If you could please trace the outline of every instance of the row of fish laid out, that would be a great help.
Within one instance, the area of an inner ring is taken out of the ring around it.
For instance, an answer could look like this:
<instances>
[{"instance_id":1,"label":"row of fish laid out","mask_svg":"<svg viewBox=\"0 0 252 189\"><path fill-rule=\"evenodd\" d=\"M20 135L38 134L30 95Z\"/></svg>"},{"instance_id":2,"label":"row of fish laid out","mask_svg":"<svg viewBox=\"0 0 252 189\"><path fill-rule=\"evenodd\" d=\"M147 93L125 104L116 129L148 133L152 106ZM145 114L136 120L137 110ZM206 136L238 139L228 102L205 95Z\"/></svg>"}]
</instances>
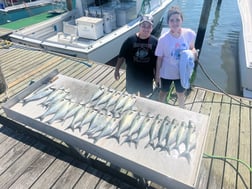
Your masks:
<instances>
[{"instance_id":1,"label":"row of fish laid out","mask_svg":"<svg viewBox=\"0 0 252 189\"><path fill-rule=\"evenodd\" d=\"M22 101L23 105L30 103L28 102L44 99L38 104L43 106L45 110L42 114L33 118L39 120L47 124L51 125L55 122L60 123L64 129L78 130L84 135L88 136L88 138L93 139L94 143L103 138L114 139L120 144L127 143L130 145L133 143L137 149L140 142L145 142L144 147L151 147L153 150L166 151L170 154L172 150L178 151L178 157L185 157L190 163L191 157L191 152L196 146L196 129L192 122L180 122L174 118L172 119L168 116L163 117L160 115L138 111L134 105L136 99L131 95L121 93L119 97L114 97L118 100L116 100L111 96L116 96L117 92L113 90L100 87L87 103L75 102L71 101L70 89L49 87L38 90L28 97L27 97ZM115 106L110 110L107 108L113 105L110 101L112 98ZM119 109L123 110L119 114L116 113ZM123 99L127 97L127 101ZM99 105L103 104L103 108Z\"/></svg>"},{"instance_id":2,"label":"row of fish laid out","mask_svg":"<svg viewBox=\"0 0 252 189\"><path fill-rule=\"evenodd\" d=\"M113 89L107 88L103 86L102 85L92 97L90 100L90 103L96 106L96 107L106 109L114 113L123 112L133 108L134 105L136 101L136 96L134 95L129 94L126 92L117 91Z\"/></svg>"},{"instance_id":3,"label":"row of fish laid out","mask_svg":"<svg viewBox=\"0 0 252 189\"><path fill-rule=\"evenodd\" d=\"M129 94L126 92L122 92L107 88L103 86L99 87L98 89L89 100L86 100L86 102L75 102L75 101L71 99L73 98L71 94L70 89L62 87L58 88L51 86L36 91L27 97L22 100L23 105L25 105L30 102L45 99L39 104L45 107L55 103L56 102L63 99L70 100L73 102L71 103L89 104L89 106L93 106L97 109L106 109L109 111L113 112L114 114L123 112L133 108L134 105L136 101L136 96L134 95Z\"/></svg>"}]
</instances>

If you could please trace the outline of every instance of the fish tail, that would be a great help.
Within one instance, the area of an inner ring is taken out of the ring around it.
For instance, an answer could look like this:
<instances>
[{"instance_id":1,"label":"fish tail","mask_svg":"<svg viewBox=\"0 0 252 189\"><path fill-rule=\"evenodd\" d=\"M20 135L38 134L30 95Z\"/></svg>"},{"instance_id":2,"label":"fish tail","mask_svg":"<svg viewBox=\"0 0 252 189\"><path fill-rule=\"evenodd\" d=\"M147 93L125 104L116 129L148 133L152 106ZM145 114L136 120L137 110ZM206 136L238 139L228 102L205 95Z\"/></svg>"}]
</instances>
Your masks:
<instances>
[{"instance_id":1,"label":"fish tail","mask_svg":"<svg viewBox=\"0 0 252 189\"><path fill-rule=\"evenodd\" d=\"M123 143L128 142L129 144L132 140L132 136L127 136L127 137L123 142Z\"/></svg>"},{"instance_id":2,"label":"fish tail","mask_svg":"<svg viewBox=\"0 0 252 189\"><path fill-rule=\"evenodd\" d=\"M186 151L182 152L179 156L179 157L183 157L187 159L187 160L190 165L191 159L191 157L190 152Z\"/></svg>"},{"instance_id":3,"label":"fish tail","mask_svg":"<svg viewBox=\"0 0 252 189\"><path fill-rule=\"evenodd\" d=\"M96 142L100 139L98 137L94 137L93 140L94 145L96 143L98 143Z\"/></svg>"},{"instance_id":4,"label":"fish tail","mask_svg":"<svg viewBox=\"0 0 252 189\"><path fill-rule=\"evenodd\" d=\"M135 145L136 150L138 147L139 139L137 138L134 139L130 141L133 142Z\"/></svg>"},{"instance_id":5,"label":"fish tail","mask_svg":"<svg viewBox=\"0 0 252 189\"><path fill-rule=\"evenodd\" d=\"M178 153L180 153L179 146L180 145L175 145L173 148L173 149L178 151Z\"/></svg>"},{"instance_id":6,"label":"fish tail","mask_svg":"<svg viewBox=\"0 0 252 189\"><path fill-rule=\"evenodd\" d=\"M33 119L39 119L37 120L43 121L44 117L45 116L41 115Z\"/></svg>"},{"instance_id":7,"label":"fish tail","mask_svg":"<svg viewBox=\"0 0 252 189\"><path fill-rule=\"evenodd\" d=\"M158 142L155 147L155 150L157 148L161 148L162 150L163 146L161 142Z\"/></svg>"},{"instance_id":8,"label":"fish tail","mask_svg":"<svg viewBox=\"0 0 252 189\"><path fill-rule=\"evenodd\" d=\"M120 142L120 134L116 133L116 134L110 136L107 138L115 138L119 144Z\"/></svg>"},{"instance_id":9,"label":"fish tail","mask_svg":"<svg viewBox=\"0 0 252 189\"><path fill-rule=\"evenodd\" d=\"M169 150L168 147L164 146L158 146L160 147L160 151L168 151L169 154Z\"/></svg>"},{"instance_id":10,"label":"fish tail","mask_svg":"<svg viewBox=\"0 0 252 189\"><path fill-rule=\"evenodd\" d=\"M150 140L145 146L144 148L146 148L150 146L154 149L154 141L152 140Z\"/></svg>"},{"instance_id":11,"label":"fish tail","mask_svg":"<svg viewBox=\"0 0 252 189\"><path fill-rule=\"evenodd\" d=\"M74 125L75 124L70 124L67 128L64 129L66 130L71 129L73 132L75 128Z\"/></svg>"}]
</instances>

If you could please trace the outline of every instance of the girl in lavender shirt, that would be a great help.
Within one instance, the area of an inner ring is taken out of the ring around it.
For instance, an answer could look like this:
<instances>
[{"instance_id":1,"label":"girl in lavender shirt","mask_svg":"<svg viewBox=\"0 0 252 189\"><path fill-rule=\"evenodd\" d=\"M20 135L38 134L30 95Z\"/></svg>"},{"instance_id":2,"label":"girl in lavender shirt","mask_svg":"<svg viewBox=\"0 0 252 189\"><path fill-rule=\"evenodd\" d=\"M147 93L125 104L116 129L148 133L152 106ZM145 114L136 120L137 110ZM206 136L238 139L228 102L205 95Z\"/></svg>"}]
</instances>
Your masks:
<instances>
[{"instance_id":1,"label":"girl in lavender shirt","mask_svg":"<svg viewBox=\"0 0 252 189\"><path fill-rule=\"evenodd\" d=\"M173 81L174 83L178 99L178 103L180 108L185 108L184 102L185 98L184 92L185 90L181 85L179 71L179 66L180 52L184 50L188 50L188 49L192 50L195 56L195 61L197 57L197 52L194 45L196 36L196 33L192 30L188 28L181 28L183 21L183 16L181 12L178 7L173 7L168 11L167 18L167 22L170 29L169 31L165 33L159 38L157 47L155 51L155 55L157 56L156 73L155 80L157 85L160 84L161 88L159 98L160 102L165 102L165 99Z\"/></svg>"}]
</instances>

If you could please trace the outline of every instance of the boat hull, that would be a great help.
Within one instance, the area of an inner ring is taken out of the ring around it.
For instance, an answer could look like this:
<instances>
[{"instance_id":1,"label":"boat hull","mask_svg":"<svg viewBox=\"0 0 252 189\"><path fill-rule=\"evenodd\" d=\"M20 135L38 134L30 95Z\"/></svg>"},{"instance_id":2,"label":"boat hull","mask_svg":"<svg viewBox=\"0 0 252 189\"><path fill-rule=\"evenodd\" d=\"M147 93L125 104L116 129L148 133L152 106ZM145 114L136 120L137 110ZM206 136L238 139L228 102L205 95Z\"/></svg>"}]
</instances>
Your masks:
<instances>
[{"instance_id":1,"label":"boat hull","mask_svg":"<svg viewBox=\"0 0 252 189\"><path fill-rule=\"evenodd\" d=\"M244 98L245 97L252 98L252 46L252 2L249 0L240 1L238 0L238 5L240 12L242 23L242 31L240 32L239 43L239 62L240 70L241 84Z\"/></svg>"}]
</instances>

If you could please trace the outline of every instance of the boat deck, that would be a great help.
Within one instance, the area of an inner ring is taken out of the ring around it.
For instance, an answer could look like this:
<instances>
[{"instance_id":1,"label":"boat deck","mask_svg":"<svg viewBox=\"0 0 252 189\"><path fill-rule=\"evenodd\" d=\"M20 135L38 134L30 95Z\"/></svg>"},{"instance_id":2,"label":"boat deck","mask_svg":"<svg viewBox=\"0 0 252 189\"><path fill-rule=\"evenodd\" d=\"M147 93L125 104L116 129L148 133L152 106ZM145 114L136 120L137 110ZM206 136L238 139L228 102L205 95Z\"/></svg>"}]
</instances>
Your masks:
<instances>
[{"instance_id":1,"label":"boat deck","mask_svg":"<svg viewBox=\"0 0 252 189\"><path fill-rule=\"evenodd\" d=\"M114 166L110 163L86 153L82 152L81 155L73 148L62 142L29 129L9 119L0 108L0 184L1 188L41 188L82 188L140 188L141 179L126 170ZM208 90L195 86L186 99L186 109L203 114L208 115L210 118L208 134L204 151L205 155L215 155L215 157L203 158L199 175L199 183L197 188L201 189L206 188L229 188L231 189L252 188L251 177L252 179L251 169L252 159L251 146L252 104L251 100L235 96L228 96L224 94ZM26 88L32 81L36 81L42 78L55 69L58 69L61 74L96 84L106 86L121 91L125 91L125 74L123 70L121 80L115 81L113 77L113 67L72 57L25 48L15 45L10 48L0 50L0 61L2 69L9 87L8 94L10 97L15 95ZM169 104L177 106L176 96L172 94ZM149 188L163 188L152 182ZM2 93L0 100L4 101L6 96Z\"/></svg>"}]
</instances>

